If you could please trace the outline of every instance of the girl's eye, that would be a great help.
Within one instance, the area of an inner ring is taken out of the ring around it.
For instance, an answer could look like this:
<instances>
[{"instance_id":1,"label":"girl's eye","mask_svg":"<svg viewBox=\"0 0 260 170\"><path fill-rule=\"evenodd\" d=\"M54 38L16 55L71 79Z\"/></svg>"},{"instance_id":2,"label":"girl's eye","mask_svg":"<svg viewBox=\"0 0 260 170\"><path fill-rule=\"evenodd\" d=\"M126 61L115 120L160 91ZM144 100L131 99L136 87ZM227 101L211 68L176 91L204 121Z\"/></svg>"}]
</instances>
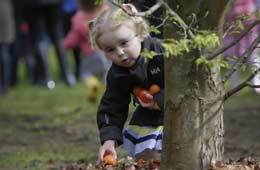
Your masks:
<instances>
[{"instance_id":1,"label":"girl's eye","mask_svg":"<svg viewBox=\"0 0 260 170\"><path fill-rule=\"evenodd\" d=\"M127 45L128 41L122 41L120 44L123 46Z\"/></svg>"},{"instance_id":2,"label":"girl's eye","mask_svg":"<svg viewBox=\"0 0 260 170\"><path fill-rule=\"evenodd\" d=\"M110 49L106 49L106 52L113 52L115 50L112 48L108 48Z\"/></svg>"}]
</instances>

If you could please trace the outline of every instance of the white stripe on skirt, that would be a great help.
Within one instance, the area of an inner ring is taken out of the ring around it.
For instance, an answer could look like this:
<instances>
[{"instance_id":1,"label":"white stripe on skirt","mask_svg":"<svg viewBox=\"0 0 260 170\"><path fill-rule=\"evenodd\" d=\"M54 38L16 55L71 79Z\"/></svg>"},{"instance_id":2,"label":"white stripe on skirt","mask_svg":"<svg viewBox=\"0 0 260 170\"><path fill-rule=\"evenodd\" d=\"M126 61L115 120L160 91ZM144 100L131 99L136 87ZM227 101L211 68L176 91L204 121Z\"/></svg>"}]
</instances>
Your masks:
<instances>
[{"instance_id":1,"label":"white stripe on skirt","mask_svg":"<svg viewBox=\"0 0 260 170\"><path fill-rule=\"evenodd\" d=\"M129 155L133 157L137 154L140 153L146 149L152 149L160 151L162 150L162 140L163 130L163 126L153 127L143 127L131 125L127 127L124 132L123 147L129 154Z\"/></svg>"}]
</instances>

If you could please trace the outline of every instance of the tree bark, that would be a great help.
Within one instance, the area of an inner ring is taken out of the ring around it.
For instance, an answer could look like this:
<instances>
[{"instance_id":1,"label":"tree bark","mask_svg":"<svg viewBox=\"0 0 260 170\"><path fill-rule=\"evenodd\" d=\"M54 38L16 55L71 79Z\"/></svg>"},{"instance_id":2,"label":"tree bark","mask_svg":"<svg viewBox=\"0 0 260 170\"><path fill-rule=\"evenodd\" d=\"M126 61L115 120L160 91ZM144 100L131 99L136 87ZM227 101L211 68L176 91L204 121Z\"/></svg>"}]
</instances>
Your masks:
<instances>
[{"instance_id":1,"label":"tree bark","mask_svg":"<svg viewBox=\"0 0 260 170\"><path fill-rule=\"evenodd\" d=\"M185 55L176 57L170 57L165 59L165 79L166 83L165 92L165 112L164 127L163 148L161 165L160 170L167 170L171 169L178 170L207 170L211 163L218 160L223 160L224 148L223 140L224 136L223 115L223 96L225 92L223 84L221 81L220 72L217 68L209 68L205 66L197 66L195 60L201 55L197 50ZM176 9L177 12L182 18L189 25L190 16L193 12L197 17L197 28L207 30L214 30L221 34L221 31L217 29L222 27L223 14L230 2L227 0L209 1L203 0L181 0L173 1L169 0L168 3L172 9ZM166 24L164 34L165 38L173 37L182 38L176 34L177 28Z\"/></svg>"}]
</instances>

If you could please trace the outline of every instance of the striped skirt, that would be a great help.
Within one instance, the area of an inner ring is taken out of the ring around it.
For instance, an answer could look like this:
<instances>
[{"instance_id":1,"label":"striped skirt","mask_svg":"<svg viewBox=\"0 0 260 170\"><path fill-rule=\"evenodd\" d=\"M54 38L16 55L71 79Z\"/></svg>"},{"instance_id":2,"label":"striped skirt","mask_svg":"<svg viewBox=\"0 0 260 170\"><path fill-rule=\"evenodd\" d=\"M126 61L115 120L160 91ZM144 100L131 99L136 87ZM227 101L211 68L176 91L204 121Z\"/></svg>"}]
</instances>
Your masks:
<instances>
[{"instance_id":1,"label":"striped skirt","mask_svg":"<svg viewBox=\"0 0 260 170\"><path fill-rule=\"evenodd\" d=\"M163 150L162 149L162 144L163 130L163 126L153 127L144 127L133 125L129 125L124 131L123 148L128 152L130 156L135 157L135 155L140 153L144 151L146 149L151 149L159 151Z\"/></svg>"}]
</instances>

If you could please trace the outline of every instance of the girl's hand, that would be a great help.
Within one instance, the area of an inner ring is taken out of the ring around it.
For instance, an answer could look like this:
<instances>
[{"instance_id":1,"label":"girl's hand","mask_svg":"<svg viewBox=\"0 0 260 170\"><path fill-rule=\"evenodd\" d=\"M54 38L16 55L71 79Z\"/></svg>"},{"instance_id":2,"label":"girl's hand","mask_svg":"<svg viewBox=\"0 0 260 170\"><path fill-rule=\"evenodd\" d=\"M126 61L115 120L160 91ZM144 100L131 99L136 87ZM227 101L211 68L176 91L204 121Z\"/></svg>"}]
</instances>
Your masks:
<instances>
[{"instance_id":1,"label":"girl's hand","mask_svg":"<svg viewBox=\"0 0 260 170\"><path fill-rule=\"evenodd\" d=\"M115 158L115 159L117 158L117 154L115 148L115 141L113 140L107 140L107 142L106 140L102 146L101 146L99 150L97 164L101 164L103 161L104 156L108 154L112 154Z\"/></svg>"}]
</instances>

